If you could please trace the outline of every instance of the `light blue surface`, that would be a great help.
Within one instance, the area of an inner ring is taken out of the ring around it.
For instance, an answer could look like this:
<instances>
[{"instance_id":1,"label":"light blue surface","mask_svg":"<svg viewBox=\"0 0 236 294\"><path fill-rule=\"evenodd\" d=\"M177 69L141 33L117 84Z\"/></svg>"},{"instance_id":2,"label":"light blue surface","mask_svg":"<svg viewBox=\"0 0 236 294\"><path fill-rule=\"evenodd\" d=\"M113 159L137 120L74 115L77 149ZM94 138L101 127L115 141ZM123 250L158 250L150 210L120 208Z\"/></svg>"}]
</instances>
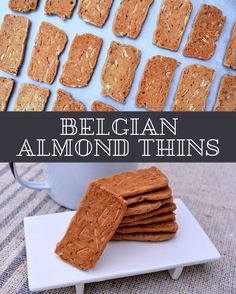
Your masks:
<instances>
[{"instance_id":1,"label":"light blue surface","mask_svg":"<svg viewBox=\"0 0 236 294\"><path fill-rule=\"evenodd\" d=\"M192 0L193 4L193 9L190 20L187 26L179 51L175 52L159 48L152 44L153 33L155 29L161 3L161 0L154 0L140 35L135 41L128 38L119 38L114 35L112 31L112 20L121 0L115 0L108 20L103 28L98 28L85 22L77 15L78 2L71 19L64 21L56 16L46 16L44 13L44 7L45 1L39 0L39 5L37 11L25 14L31 21L31 25L24 62L21 70L19 76L13 78L16 82L13 94L9 103L8 110L12 110L14 106L16 97L21 84L27 82L49 88L52 92L47 105L47 110L51 110L53 104L56 98L56 90L60 88L64 89L72 94L74 98L82 101L86 106L89 111L93 100L99 100L112 105L122 111L129 111L144 110L144 108L135 108L135 98L144 67L147 61L150 57L158 54L175 58L181 63L177 68L168 98L164 110L170 111L174 96L182 69L188 65L196 63L202 64L216 69L216 76L213 82L209 96L207 100L206 110L211 110L214 105L221 77L226 73L235 74L235 71L225 67L222 64L225 52L232 30L233 24L236 20L236 0L210 0L206 1L196 0ZM131 44L135 46L142 51L141 61L136 73L134 81L129 95L126 100L126 104L123 105L108 97L101 97L101 85L100 78L101 70L105 60L107 51L112 40L116 40L122 43ZM27 70L36 34L42 21L48 21L64 30L67 34L69 40L65 50L60 57L60 67L55 82L51 85L43 84L30 80L27 74ZM70 88L62 86L59 81L63 65L67 58L71 42L75 35L84 33L89 32L102 37L104 41L98 63L91 81L88 87L82 88ZM213 57L208 61L203 61L196 59L183 57L182 52L185 45L195 17L202 3L214 5L221 9L226 17L226 22L219 40L217 43L217 48ZM3 18L6 13L13 13L8 7L8 0L2 0L0 4L0 22L2 22ZM0 76L13 77L1 71L0 71Z\"/></svg>"}]
</instances>

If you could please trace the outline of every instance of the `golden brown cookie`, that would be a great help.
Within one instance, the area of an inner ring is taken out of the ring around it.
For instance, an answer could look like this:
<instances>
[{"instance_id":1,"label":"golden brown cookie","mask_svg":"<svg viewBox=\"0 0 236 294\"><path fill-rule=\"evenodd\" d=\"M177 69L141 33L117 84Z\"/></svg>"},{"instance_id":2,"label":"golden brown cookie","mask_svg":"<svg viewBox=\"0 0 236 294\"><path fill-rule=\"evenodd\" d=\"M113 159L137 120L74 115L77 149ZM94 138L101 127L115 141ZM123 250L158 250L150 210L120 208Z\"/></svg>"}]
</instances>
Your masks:
<instances>
[{"instance_id":1,"label":"golden brown cookie","mask_svg":"<svg viewBox=\"0 0 236 294\"><path fill-rule=\"evenodd\" d=\"M236 23L233 28L232 34L228 46L224 60L224 65L231 68L236 69Z\"/></svg>"},{"instance_id":2,"label":"golden brown cookie","mask_svg":"<svg viewBox=\"0 0 236 294\"><path fill-rule=\"evenodd\" d=\"M153 0L122 0L113 20L113 32L118 36L127 36L131 38L137 38L140 33L141 30L144 22L148 13L150 7L153 2Z\"/></svg>"},{"instance_id":3,"label":"golden brown cookie","mask_svg":"<svg viewBox=\"0 0 236 294\"><path fill-rule=\"evenodd\" d=\"M59 111L69 112L86 111L84 104L80 101L75 101L69 93L61 89L60 89L58 90L57 91L57 97L52 111L61 112Z\"/></svg>"},{"instance_id":4,"label":"golden brown cookie","mask_svg":"<svg viewBox=\"0 0 236 294\"><path fill-rule=\"evenodd\" d=\"M23 62L24 54L29 27L30 23L28 18L21 16L17 16L8 14L4 16L4 19L0 29L0 69L10 74L17 75L21 66Z\"/></svg>"},{"instance_id":5,"label":"golden brown cookie","mask_svg":"<svg viewBox=\"0 0 236 294\"><path fill-rule=\"evenodd\" d=\"M198 65L194 64L196 65L191 65L184 68L179 82L177 91L175 95L175 99L172 107L172 111L205 111L206 100L210 91L210 87L215 75L215 70L202 65Z\"/></svg>"},{"instance_id":6,"label":"golden brown cookie","mask_svg":"<svg viewBox=\"0 0 236 294\"><path fill-rule=\"evenodd\" d=\"M46 22L42 22L37 35L30 62L28 69L28 76L32 79L36 81L52 84L56 76L59 64L59 56L63 51L67 42L67 35L63 31L59 29L55 26L51 24Z\"/></svg>"},{"instance_id":7,"label":"golden brown cookie","mask_svg":"<svg viewBox=\"0 0 236 294\"><path fill-rule=\"evenodd\" d=\"M120 223L126 211L126 202L121 198L112 193L105 190L94 182L89 187L84 197L81 202L80 206L72 220L62 240L57 244L55 252L61 258L70 264L83 270L87 270L93 268L103 252L108 242L112 237Z\"/></svg>"},{"instance_id":8,"label":"golden brown cookie","mask_svg":"<svg viewBox=\"0 0 236 294\"><path fill-rule=\"evenodd\" d=\"M83 87L87 86L91 78L96 65L102 44L102 39L92 34L87 33L82 35L76 35L72 43L69 54L68 59L64 65L61 77L60 76L60 81L63 85L71 87Z\"/></svg>"},{"instance_id":9,"label":"golden brown cookie","mask_svg":"<svg viewBox=\"0 0 236 294\"><path fill-rule=\"evenodd\" d=\"M222 79L221 82L214 111L236 111L236 76L228 74L225 74Z\"/></svg>"},{"instance_id":10,"label":"golden brown cookie","mask_svg":"<svg viewBox=\"0 0 236 294\"><path fill-rule=\"evenodd\" d=\"M11 10L19 12L28 12L36 9L38 4L38 0L9 0L9 1L8 5Z\"/></svg>"},{"instance_id":11,"label":"golden brown cookie","mask_svg":"<svg viewBox=\"0 0 236 294\"><path fill-rule=\"evenodd\" d=\"M216 42L219 38L223 27L225 22L226 17L222 16L222 11L216 7L211 5L203 4L200 9L196 17L193 25L192 30L189 36L188 41L184 49L183 53L185 56L197 58L201 59L206 60L210 59L214 54L216 49Z\"/></svg>"},{"instance_id":12,"label":"golden brown cookie","mask_svg":"<svg viewBox=\"0 0 236 294\"><path fill-rule=\"evenodd\" d=\"M156 241L154 242L161 241L166 241L172 239L174 236L175 238L175 233L142 233L124 234L117 234L117 233L113 235L112 240L121 241L125 240L134 241Z\"/></svg>"},{"instance_id":13,"label":"golden brown cookie","mask_svg":"<svg viewBox=\"0 0 236 294\"><path fill-rule=\"evenodd\" d=\"M77 0L46 0L46 2L44 10L46 14L53 15L57 15L63 19L67 19L71 17L73 10L76 4Z\"/></svg>"},{"instance_id":14,"label":"golden brown cookie","mask_svg":"<svg viewBox=\"0 0 236 294\"><path fill-rule=\"evenodd\" d=\"M105 103L98 101L94 101L91 107L91 111L102 112L112 112L119 111L116 108Z\"/></svg>"},{"instance_id":15,"label":"golden brown cookie","mask_svg":"<svg viewBox=\"0 0 236 294\"><path fill-rule=\"evenodd\" d=\"M5 111L10 97L14 86L14 80L9 78L0 77L0 111Z\"/></svg>"},{"instance_id":16,"label":"golden brown cookie","mask_svg":"<svg viewBox=\"0 0 236 294\"><path fill-rule=\"evenodd\" d=\"M154 34L153 43L159 47L171 50L176 51L178 50L185 30L192 10L192 5L191 0L163 0L162 3L160 13L158 19L157 26L156 30Z\"/></svg>"},{"instance_id":17,"label":"golden brown cookie","mask_svg":"<svg viewBox=\"0 0 236 294\"><path fill-rule=\"evenodd\" d=\"M126 45L113 41L110 46L105 63L103 67L101 79L102 83L102 96L109 96L115 100L121 103L125 103L125 99L128 95L133 81L135 72L140 60L140 51L134 47L130 45Z\"/></svg>"}]
</instances>

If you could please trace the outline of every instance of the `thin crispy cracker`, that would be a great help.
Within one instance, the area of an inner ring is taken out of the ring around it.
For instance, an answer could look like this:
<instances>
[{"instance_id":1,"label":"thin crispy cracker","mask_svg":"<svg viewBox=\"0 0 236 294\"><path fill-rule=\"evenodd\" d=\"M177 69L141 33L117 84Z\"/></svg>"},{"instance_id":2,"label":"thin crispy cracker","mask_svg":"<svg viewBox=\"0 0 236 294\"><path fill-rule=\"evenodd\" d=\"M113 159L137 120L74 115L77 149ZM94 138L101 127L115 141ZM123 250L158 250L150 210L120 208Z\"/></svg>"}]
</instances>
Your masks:
<instances>
[{"instance_id":1,"label":"thin crispy cracker","mask_svg":"<svg viewBox=\"0 0 236 294\"><path fill-rule=\"evenodd\" d=\"M8 102L12 92L14 85L14 80L9 78L0 77L0 111L5 111L7 107Z\"/></svg>"},{"instance_id":2,"label":"thin crispy cracker","mask_svg":"<svg viewBox=\"0 0 236 294\"><path fill-rule=\"evenodd\" d=\"M192 10L192 5L191 0L163 0L162 3L160 13L158 19L157 26L156 30L154 34L153 43L159 47L171 50L176 51L178 50L185 30Z\"/></svg>"},{"instance_id":3,"label":"thin crispy cracker","mask_svg":"<svg viewBox=\"0 0 236 294\"><path fill-rule=\"evenodd\" d=\"M14 111L43 111L49 98L50 92L47 88L43 88L30 84L22 84L17 97L14 109Z\"/></svg>"},{"instance_id":4,"label":"thin crispy cracker","mask_svg":"<svg viewBox=\"0 0 236 294\"><path fill-rule=\"evenodd\" d=\"M136 107L144 107L150 110L155 111L162 111L164 107L169 91L174 74L178 64L177 60L173 58L161 56L158 55L149 59L147 63L140 83L138 92L136 98Z\"/></svg>"},{"instance_id":5,"label":"thin crispy cracker","mask_svg":"<svg viewBox=\"0 0 236 294\"><path fill-rule=\"evenodd\" d=\"M126 200L128 204L129 205L142 202L145 201L157 201L164 200L170 198L172 194L172 190L168 187L165 187L165 188L154 191L153 192L145 193L129 197L126 198Z\"/></svg>"},{"instance_id":6,"label":"thin crispy cracker","mask_svg":"<svg viewBox=\"0 0 236 294\"><path fill-rule=\"evenodd\" d=\"M183 52L185 56L197 58L201 59L206 60L210 59L214 54L216 49L216 42L219 38L223 27L225 22L226 17L222 16L222 11L216 7L211 5L203 4L200 9L196 17L190 34L186 45Z\"/></svg>"},{"instance_id":7,"label":"thin crispy cracker","mask_svg":"<svg viewBox=\"0 0 236 294\"><path fill-rule=\"evenodd\" d=\"M4 16L4 19L0 29L0 69L10 74L17 75L21 66L23 62L25 47L30 23L28 18L21 16L17 16L8 14Z\"/></svg>"},{"instance_id":8,"label":"thin crispy cracker","mask_svg":"<svg viewBox=\"0 0 236 294\"><path fill-rule=\"evenodd\" d=\"M68 59L63 67L63 71L61 76L60 81L63 85L71 87L83 87L87 86L91 78L96 65L102 44L102 39L92 34L87 33L82 35L76 35L72 43L70 50Z\"/></svg>"},{"instance_id":9,"label":"thin crispy cracker","mask_svg":"<svg viewBox=\"0 0 236 294\"><path fill-rule=\"evenodd\" d=\"M113 20L113 32L118 36L127 36L131 38L137 38L140 33L141 30L144 22L148 13L150 7L153 2L153 0L144 0L146 1L138 0L122 0Z\"/></svg>"},{"instance_id":10,"label":"thin crispy cracker","mask_svg":"<svg viewBox=\"0 0 236 294\"><path fill-rule=\"evenodd\" d=\"M76 101L72 98L71 94L61 89L57 90L57 97L53 107L53 111L58 112L62 111L69 112L73 112L86 111L84 104L80 101Z\"/></svg>"},{"instance_id":11,"label":"thin crispy cracker","mask_svg":"<svg viewBox=\"0 0 236 294\"><path fill-rule=\"evenodd\" d=\"M80 206L72 220L62 240L57 244L55 252L61 258L72 265L81 269L86 270L93 268L102 254L108 242L112 237L120 223L126 210L126 202L121 198L116 196L112 193L104 190L93 182L89 187L84 197L81 202Z\"/></svg>"},{"instance_id":12,"label":"thin crispy cracker","mask_svg":"<svg viewBox=\"0 0 236 294\"><path fill-rule=\"evenodd\" d=\"M53 83L56 76L59 64L59 56L63 51L67 42L67 38L66 34L55 26L51 24L46 22L42 22L37 35L30 62L28 69L28 74L31 79L41 82L44 82L49 84Z\"/></svg>"},{"instance_id":13,"label":"thin crispy cracker","mask_svg":"<svg viewBox=\"0 0 236 294\"><path fill-rule=\"evenodd\" d=\"M62 18L63 19L67 19L71 17L73 10L76 4L77 0L46 0L45 8L44 9L46 14L52 15L56 15Z\"/></svg>"},{"instance_id":14,"label":"thin crispy cracker","mask_svg":"<svg viewBox=\"0 0 236 294\"><path fill-rule=\"evenodd\" d=\"M176 208L176 207L175 203L171 202L165 204L158 209L151 211L147 213L133 216L128 216L123 218L122 220L122 224L132 223L136 221L141 220L147 219L151 217L165 214L169 212L173 212Z\"/></svg>"},{"instance_id":15,"label":"thin crispy cracker","mask_svg":"<svg viewBox=\"0 0 236 294\"><path fill-rule=\"evenodd\" d=\"M108 177L96 180L99 184L109 191L111 191L117 195L121 197L127 197L147 192L166 187L168 184L168 179L159 169L155 167L150 167L152 168L134 170L134 171L125 172Z\"/></svg>"},{"instance_id":16,"label":"thin crispy cracker","mask_svg":"<svg viewBox=\"0 0 236 294\"><path fill-rule=\"evenodd\" d=\"M102 83L102 96L108 96L121 103L125 103L125 99L128 95L133 81L135 72L140 60L140 51L134 47L130 45L126 45L113 41L110 46L105 63L103 67L101 79Z\"/></svg>"},{"instance_id":17,"label":"thin crispy cracker","mask_svg":"<svg viewBox=\"0 0 236 294\"><path fill-rule=\"evenodd\" d=\"M133 222L124 224L120 224L119 227L126 227L130 226L143 225L156 223L160 223L170 221L175 221L176 218L174 213L173 212L169 212L169 213L164 214L150 217L145 219L138 220Z\"/></svg>"},{"instance_id":18,"label":"thin crispy cracker","mask_svg":"<svg viewBox=\"0 0 236 294\"><path fill-rule=\"evenodd\" d=\"M224 60L224 65L231 68L236 69L236 23L233 28L232 34L228 46Z\"/></svg>"},{"instance_id":19,"label":"thin crispy cracker","mask_svg":"<svg viewBox=\"0 0 236 294\"><path fill-rule=\"evenodd\" d=\"M109 15L111 6L113 2L113 0L81 0L79 6L78 15L83 18L83 20L92 24L99 27L102 27L105 23Z\"/></svg>"},{"instance_id":20,"label":"thin crispy cracker","mask_svg":"<svg viewBox=\"0 0 236 294\"><path fill-rule=\"evenodd\" d=\"M117 234L124 234L143 233L157 233L164 232L171 233L169 232L176 233L178 229L178 226L176 222L172 221L168 221L168 222L157 223L145 224L132 226L122 227L118 227L118 229L116 231Z\"/></svg>"},{"instance_id":21,"label":"thin crispy cracker","mask_svg":"<svg viewBox=\"0 0 236 294\"><path fill-rule=\"evenodd\" d=\"M236 76L228 74L225 74L222 79L221 82L214 111L236 111Z\"/></svg>"},{"instance_id":22,"label":"thin crispy cracker","mask_svg":"<svg viewBox=\"0 0 236 294\"><path fill-rule=\"evenodd\" d=\"M210 87L215 75L215 70L202 65L191 65L184 68L180 79L174 102L172 106L172 111L205 111L206 100L210 91Z\"/></svg>"},{"instance_id":23,"label":"thin crispy cracker","mask_svg":"<svg viewBox=\"0 0 236 294\"><path fill-rule=\"evenodd\" d=\"M8 5L11 10L19 12L28 12L36 9L38 4L38 0L9 0Z\"/></svg>"},{"instance_id":24,"label":"thin crispy cracker","mask_svg":"<svg viewBox=\"0 0 236 294\"><path fill-rule=\"evenodd\" d=\"M91 111L102 112L112 112L119 111L114 107L100 101L94 101L91 107Z\"/></svg>"},{"instance_id":25,"label":"thin crispy cracker","mask_svg":"<svg viewBox=\"0 0 236 294\"><path fill-rule=\"evenodd\" d=\"M112 238L112 240L121 241L125 240L134 241L155 241L166 241L173 238L177 234L173 233L136 233L132 234L114 234Z\"/></svg>"}]
</instances>

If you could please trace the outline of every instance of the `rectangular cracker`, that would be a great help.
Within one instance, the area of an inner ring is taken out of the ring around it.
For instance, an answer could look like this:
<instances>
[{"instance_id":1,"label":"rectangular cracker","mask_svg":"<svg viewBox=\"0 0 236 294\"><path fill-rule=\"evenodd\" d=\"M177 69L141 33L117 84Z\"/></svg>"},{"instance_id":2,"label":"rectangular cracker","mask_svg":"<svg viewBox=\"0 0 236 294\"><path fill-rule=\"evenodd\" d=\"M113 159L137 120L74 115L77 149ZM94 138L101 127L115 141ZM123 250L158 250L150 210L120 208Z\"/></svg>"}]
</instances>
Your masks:
<instances>
[{"instance_id":1,"label":"rectangular cracker","mask_svg":"<svg viewBox=\"0 0 236 294\"><path fill-rule=\"evenodd\" d=\"M94 101L91 107L91 111L100 112L112 112L119 111L114 107L100 101Z\"/></svg>"},{"instance_id":2,"label":"rectangular cracker","mask_svg":"<svg viewBox=\"0 0 236 294\"><path fill-rule=\"evenodd\" d=\"M164 107L170 88L173 77L178 64L177 60L173 58L161 56L157 55L149 59L145 67L143 75L139 85L139 89L136 98L136 107L144 107L152 111L162 111Z\"/></svg>"},{"instance_id":3,"label":"rectangular cracker","mask_svg":"<svg viewBox=\"0 0 236 294\"><path fill-rule=\"evenodd\" d=\"M152 167L145 169L140 169L132 171L125 172L113 175L113 176L102 178L95 181L109 191L111 191L117 195L121 197L127 197L147 192L166 187L168 184L168 179L157 167Z\"/></svg>"},{"instance_id":4,"label":"rectangular cracker","mask_svg":"<svg viewBox=\"0 0 236 294\"><path fill-rule=\"evenodd\" d=\"M104 25L109 15L111 6L113 2L113 0L81 0L79 6L78 15L83 18L83 20L96 26L101 27Z\"/></svg>"},{"instance_id":5,"label":"rectangular cracker","mask_svg":"<svg viewBox=\"0 0 236 294\"><path fill-rule=\"evenodd\" d=\"M119 227L119 228L124 227L140 225L150 224L155 223L160 223L168 221L175 221L176 218L174 213L172 212L168 213L162 215L159 215L144 219L135 221L131 223L124 224L120 224Z\"/></svg>"},{"instance_id":6,"label":"rectangular cracker","mask_svg":"<svg viewBox=\"0 0 236 294\"><path fill-rule=\"evenodd\" d=\"M112 193L105 190L93 183L89 187L84 197L81 202L80 206L72 220L62 240L57 244L55 252L60 258L74 266L83 270L87 270L93 268L102 254L108 242L112 237L120 223L126 210L126 203L122 198L118 197Z\"/></svg>"},{"instance_id":7,"label":"rectangular cracker","mask_svg":"<svg viewBox=\"0 0 236 294\"><path fill-rule=\"evenodd\" d=\"M92 34L87 33L82 35L76 35L72 43L69 54L68 59L64 65L61 77L60 76L60 81L63 85L71 87L83 87L87 86L91 78L98 59L102 44L102 39Z\"/></svg>"},{"instance_id":8,"label":"rectangular cracker","mask_svg":"<svg viewBox=\"0 0 236 294\"><path fill-rule=\"evenodd\" d=\"M45 13L49 15L56 15L62 18L63 19L67 19L71 17L73 10L76 4L77 0L46 0L46 3L44 9Z\"/></svg>"},{"instance_id":9,"label":"rectangular cracker","mask_svg":"<svg viewBox=\"0 0 236 294\"><path fill-rule=\"evenodd\" d=\"M214 54L216 49L216 42L219 38L225 22L226 17L222 16L222 11L214 6L203 4L200 9L196 17L186 45L183 52L185 56L197 58L201 59L206 60L210 59Z\"/></svg>"},{"instance_id":10,"label":"rectangular cracker","mask_svg":"<svg viewBox=\"0 0 236 294\"><path fill-rule=\"evenodd\" d=\"M145 241L143 242L150 241L155 241L153 242L160 241L166 241L172 239L174 236L175 238L176 233L142 233L124 234L117 234L117 233L113 235L112 240L120 241L124 240L133 241Z\"/></svg>"},{"instance_id":11,"label":"rectangular cracker","mask_svg":"<svg viewBox=\"0 0 236 294\"><path fill-rule=\"evenodd\" d=\"M162 3L161 8L158 19L157 26L153 39L153 43L159 47L171 50L176 51L178 50L185 30L193 7L191 1L192 0L163 0Z\"/></svg>"},{"instance_id":12,"label":"rectangular cracker","mask_svg":"<svg viewBox=\"0 0 236 294\"><path fill-rule=\"evenodd\" d=\"M129 205L128 206L125 216L129 216L143 214L147 213L154 210L158 209L165 204L173 200L171 197L169 199L156 201L144 201L142 202Z\"/></svg>"},{"instance_id":13,"label":"rectangular cracker","mask_svg":"<svg viewBox=\"0 0 236 294\"><path fill-rule=\"evenodd\" d=\"M153 0L144 0L146 1L138 0L122 0L113 20L113 32L118 36L127 36L131 38L137 38L140 33L141 30L144 22L148 13L150 7L153 2Z\"/></svg>"},{"instance_id":14,"label":"rectangular cracker","mask_svg":"<svg viewBox=\"0 0 236 294\"><path fill-rule=\"evenodd\" d=\"M218 94L214 111L236 111L236 76L228 74L225 74L222 79L221 81L220 88Z\"/></svg>"},{"instance_id":15,"label":"rectangular cracker","mask_svg":"<svg viewBox=\"0 0 236 294\"><path fill-rule=\"evenodd\" d=\"M171 233L169 232L176 233L178 229L178 227L177 223L173 221L168 221L170 222L155 223L140 225L123 227L119 227L116 231L117 234L124 234L143 233L157 233L163 232Z\"/></svg>"},{"instance_id":16,"label":"rectangular cracker","mask_svg":"<svg viewBox=\"0 0 236 294\"><path fill-rule=\"evenodd\" d=\"M101 79L102 83L102 96L109 96L115 100L121 103L125 103L125 99L128 95L133 81L135 72L138 65L140 61L140 51L134 47L130 45L126 45L113 41L110 46L105 63L103 67Z\"/></svg>"},{"instance_id":17,"label":"rectangular cracker","mask_svg":"<svg viewBox=\"0 0 236 294\"><path fill-rule=\"evenodd\" d=\"M22 84L17 97L14 109L14 111L42 111L44 110L50 94L50 91L46 88L37 87L37 86L30 84Z\"/></svg>"},{"instance_id":18,"label":"rectangular cracker","mask_svg":"<svg viewBox=\"0 0 236 294\"><path fill-rule=\"evenodd\" d=\"M4 16L4 19L0 29L0 69L10 74L17 75L20 68L23 62L25 47L30 23L28 18L21 16L17 16L8 14Z\"/></svg>"},{"instance_id":19,"label":"rectangular cracker","mask_svg":"<svg viewBox=\"0 0 236 294\"><path fill-rule=\"evenodd\" d=\"M231 68L236 69L236 25L235 23L232 33L228 46L225 56L224 61L224 65Z\"/></svg>"},{"instance_id":20,"label":"rectangular cracker","mask_svg":"<svg viewBox=\"0 0 236 294\"><path fill-rule=\"evenodd\" d=\"M210 91L210 87L215 75L215 70L202 65L195 65L197 64L188 66L183 69L176 93L174 102L172 106L172 111L205 111L206 100Z\"/></svg>"},{"instance_id":21,"label":"rectangular cracker","mask_svg":"<svg viewBox=\"0 0 236 294\"><path fill-rule=\"evenodd\" d=\"M176 208L176 204L171 201L171 202L165 204L158 209L151 211L147 213L133 216L128 216L123 218L122 223L123 224L133 223L133 222L150 218L151 217L160 215L165 214L169 212L173 212Z\"/></svg>"},{"instance_id":22,"label":"rectangular cracker","mask_svg":"<svg viewBox=\"0 0 236 294\"><path fill-rule=\"evenodd\" d=\"M59 64L59 56L63 51L67 42L67 35L63 31L59 29L55 26L51 24L46 22L42 22L37 35L36 38L32 54L30 63L28 69L28 76L32 79L36 81L43 82L50 84L52 84L56 76Z\"/></svg>"},{"instance_id":23,"label":"rectangular cracker","mask_svg":"<svg viewBox=\"0 0 236 294\"><path fill-rule=\"evenodd\" d=\"M0 77L0 111L5 111L7 107L8 102L12 92L14 85L14 80L9 78Z\"/></svg>"},{"instance_id":24,"label":"rectangular cracker","mask_svg":"<svg viewBox=\"0 0 236 294\"><path fill-rule=\"evenodd\" d=\"M165 187L165 188L151 192L137 195L125 198L128 204L129 205L142 202L145 201L156 201L165 200L171 197L172 195L172 191L169 187Z\"/></svg>"},{"instance_id":25,"label":"rectangular cracker","mask_svg":"<svg viewBox=\"0 0 236 294\"><path fill-rule=\"evenodd\" d=\"M61 89L58 89L57 92L57 97L53 107L53 111L58 112L64 112L62 111L69 112L75 112L86 111L84 104L80 101L76 101L72 98L71 94Z\"/></svg>"},{"instance_id":26,"label":"rectangular cracker","mask_svg":"<svg viewBox=\"0 0 236 294\"><path fill-rule=\"evenodd\" d=\"M38 4L38 0L9 0L8 5L11 10L19 12L28 12L32 10L36 10Z\"/></svg>"}]
</instances>

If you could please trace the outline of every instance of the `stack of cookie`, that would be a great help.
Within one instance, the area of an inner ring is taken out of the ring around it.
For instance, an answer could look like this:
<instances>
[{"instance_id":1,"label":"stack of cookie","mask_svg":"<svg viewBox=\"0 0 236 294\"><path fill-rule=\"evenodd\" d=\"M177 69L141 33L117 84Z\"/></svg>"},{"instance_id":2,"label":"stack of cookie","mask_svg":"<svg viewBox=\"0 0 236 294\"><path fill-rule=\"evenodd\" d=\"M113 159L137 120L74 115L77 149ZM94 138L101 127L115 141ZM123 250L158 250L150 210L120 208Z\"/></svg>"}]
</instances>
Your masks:
<instances>
[{"instance_id":1,"label":"stack of cookie","mask_svg":"<svg viewBox=\"0 0 236 294\"><path fill-rule=\"evenodd\" d=\"M174 237L177 231L178 227L175 221L175 217L174 210L177 208L173 201L171 188L168 185L168 177L155 167L151 167L151 168L122 173L98 180L96 181L106 189L123 198L127 204L127 209L123 218L116 232L113 236L112 240L124 240L147 241L162 241L170 239Z\"/></svg>"},{"instance_id":2,"label":"stack of cookie","mask_svg":"<svg viewBox=\"0 0 236 294\"><path fill-rule=\"evenodd\" d=\"M142 169L118 174L108 177L96 180L90 184L81 202L79 207L68 228L62 240L57 244L55 252L65 261L76 267L86 270L94 267L96 263L102 254L105 247L110 240L158 241L162 241L170 239L175 236L178 227L175 221L175 215L173 212L176 207L173 201L172 192L168 185L168 178L158 168L153 167L146 169Z\"/></svg>"}]
</instances>

